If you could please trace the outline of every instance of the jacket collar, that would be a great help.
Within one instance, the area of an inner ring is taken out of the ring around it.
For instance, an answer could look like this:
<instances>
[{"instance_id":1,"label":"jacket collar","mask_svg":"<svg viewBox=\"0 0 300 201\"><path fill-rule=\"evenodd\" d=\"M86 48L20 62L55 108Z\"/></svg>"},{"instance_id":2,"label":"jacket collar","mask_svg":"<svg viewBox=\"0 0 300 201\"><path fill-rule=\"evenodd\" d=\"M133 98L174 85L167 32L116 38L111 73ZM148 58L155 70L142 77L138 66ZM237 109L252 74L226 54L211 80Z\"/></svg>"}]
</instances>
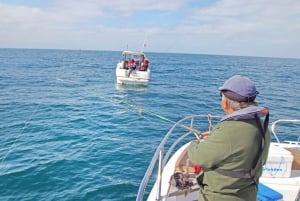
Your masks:
<instances>
[{"instance_id":1,"label":"jacket collar","mask_svg":"<svg viewBox=\"0 0 300 201\"><path fill-rule=\"evenodd\" d=\"M259 115L258 116L258 117L262 117L266 115L268 112L269 111L265 108L260 106L256 106L255 105L236 111L235 111L222 117L221 122L223 121L230 120L235 120L250 119L255 118L255 114Z\"/></svg>"}]
</instances>

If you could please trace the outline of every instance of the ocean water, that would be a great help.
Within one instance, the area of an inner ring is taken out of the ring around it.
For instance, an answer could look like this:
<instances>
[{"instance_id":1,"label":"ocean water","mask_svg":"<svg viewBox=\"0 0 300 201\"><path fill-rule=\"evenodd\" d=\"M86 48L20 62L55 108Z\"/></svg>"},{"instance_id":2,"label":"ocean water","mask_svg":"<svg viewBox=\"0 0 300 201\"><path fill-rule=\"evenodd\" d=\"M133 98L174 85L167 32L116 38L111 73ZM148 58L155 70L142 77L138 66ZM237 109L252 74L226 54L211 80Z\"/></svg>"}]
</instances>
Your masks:
<instances>
[{"instance_id":1,"label":"ocean water","mask_svg":"<svg viewBox=\"0 0 300 201\"><path fill-rule=\"evenodd\" d=\"M115 66L121 55L121 51L42 50L26 49L0 49L0 200L34 201L49 200L78 201L135 200L139 185L158 144L168 130L172 125L169 121L175 121L192 114L204 114L223 115L220 105L220 99L218 89L228 77L237 74L249 76L255 83L260 94L257 99L258 103L270 109L270 120L300 118L300 59L246 57L207 55L156 53L146 53L151 63L152 76L148 87L130 86L132 87L116 86ZM281 134L284 139L297 140L297 135L293 131L291 135ZM286 131L295 127L282 128Z\"/></svg>"}]
</instances>

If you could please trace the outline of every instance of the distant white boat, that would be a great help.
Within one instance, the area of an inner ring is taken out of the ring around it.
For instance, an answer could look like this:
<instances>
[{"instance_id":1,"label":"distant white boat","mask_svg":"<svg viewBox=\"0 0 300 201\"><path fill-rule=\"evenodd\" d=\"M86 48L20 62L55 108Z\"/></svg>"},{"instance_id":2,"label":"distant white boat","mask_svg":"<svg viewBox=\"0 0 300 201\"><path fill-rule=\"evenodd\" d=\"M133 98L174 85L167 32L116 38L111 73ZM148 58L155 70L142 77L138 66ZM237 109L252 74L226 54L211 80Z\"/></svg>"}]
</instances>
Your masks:
<instances>
[{"instance_id":1,"label":"distant white boat","mask_svg":"<svg viewBox=\"0 0 300 201\"><path fill-rule=\"evenodd\" d=\"M148 85L148 84L150 77L150 62L148 58L146 57L145 53L136 51L129 51L127 50L122 52L122 59L117 63L116 70L116 74L117 84L127 84L144 85Z\"/></svg>"},{"instance_id":2,"label":"distant white boat","mask_svg":"<svg viewBox=\"0 0 300 201\"><path fill-rule=\"evenodd\" d=\"M196 181L196 177L199 170L189 162L187 154L187 148L190 142L183 142L195 139L199 139L199 133L198 129L199 125L207 125L207 119L209 119L209 130L212 124L211 120L212 116L198 115L192 115L181 120L174 124L172 128L167 133L157 148L141 183L137 194L136 201L140 201L144 200L151 201L190 201L198 200L199 194L199 187ZM268 158L263 170L263 174L259 180L257 200L266 201L300 201L300 147L299 136L298 141L280 141L275 131L275 126L279 123L300 123L300 120L279 120L274 122L271 127L273 136L277 142L271 142ZM154 185L150 187L150 193L146 200L144 194L150 180L155 179ZM155 167L157 167L156 176L152 175ZM289 135L296 133L286 133L285 137Z\"/></svg>"}]
</instances>

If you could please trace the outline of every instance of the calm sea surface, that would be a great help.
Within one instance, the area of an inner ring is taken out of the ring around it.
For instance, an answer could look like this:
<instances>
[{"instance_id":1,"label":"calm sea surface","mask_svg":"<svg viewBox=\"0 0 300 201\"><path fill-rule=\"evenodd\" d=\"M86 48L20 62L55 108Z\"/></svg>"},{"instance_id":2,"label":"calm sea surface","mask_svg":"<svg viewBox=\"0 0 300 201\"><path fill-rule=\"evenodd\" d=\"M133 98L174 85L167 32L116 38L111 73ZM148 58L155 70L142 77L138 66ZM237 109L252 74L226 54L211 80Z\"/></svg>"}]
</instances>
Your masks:
<instances>
[{"instance_id":1,"label":"calm sea surface","mask_svg":"<svg viewBox=\"0 0 300 201\"><path fill-rule=\"evenodd\" d=\"M151 80L148 87L119 87L115 85L115 66L122 52L51 50L9 49L0 49L0 193L0 201L12 200L21 201L61 200L76 201L134 200L140 183L158 144L172 124L154 115L150 115L150 112L175 121L192 114L206 114L223 115L220 105L220 99L218 89L228 77L237 74L249 76L255 82L260 93L256 101L271 110L270 122L283 118L300 118L300 59L290 59L181 54L148 53L152 70ZM284 138L297 140L297 136L284 136Z\"/></svg>"}]
</instances>

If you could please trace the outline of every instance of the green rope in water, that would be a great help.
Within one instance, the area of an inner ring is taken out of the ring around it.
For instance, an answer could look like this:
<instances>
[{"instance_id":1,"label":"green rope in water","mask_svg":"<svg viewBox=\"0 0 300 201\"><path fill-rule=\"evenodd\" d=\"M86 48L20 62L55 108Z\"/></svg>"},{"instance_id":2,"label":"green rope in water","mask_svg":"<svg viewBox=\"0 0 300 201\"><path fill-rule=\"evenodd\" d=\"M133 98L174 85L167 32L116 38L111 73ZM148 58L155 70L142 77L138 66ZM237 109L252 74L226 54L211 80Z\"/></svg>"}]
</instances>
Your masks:
<instances>
[{"instance_id":1,"label":"green rope in water","mask_svg":"<svg viewBox=\"0 0 300 201\"><path fill-rule=\"evenodd\" d=\"M143 109L142 108L132 104L130 102L123 100L118 100L117 98L113 98L105 94L99 92L96 94L100 95L101 93L101 97L105 99L109 99L116 103L120 105L124 105L131 108L136 111L140 113L141 114L142 112L158 118L164 121L169 122L173 124L178 123L174 121L161 115L155 113L149 110ZM201 134L201 132L195 129L188 126L182 125L183 124L178 124L179 126L183 128L200 136Z\"/></svg>"},{"instance_id":2,"label":"green rope in water","mask_svg":"<svg viewBox=\"0 0 300 201\"><path fill-rule=\"evenodd\" d=\"M123 100L118 100L117 98L113 98L113 97L95 90L94 89L94 94L95 96L103 98L105 100L110 100L114 103L120 105L124 105L128 107L132 108L141 114L143 112L155 117L157 117L157 118L173 124L177 123L176 122L172 120L161 115L155 113L148 110L142 109L142 108L132 104L130 102ZM201 132L193 128L180 124L178 124L179 126L183 128L200 136L201 134ZM71 81L68 81L58 78L56 80L63 83L68 83L80 85L82 84ZM90 94L92 94L91 90L87 92Z\"/></svg>"}]
</instances>

